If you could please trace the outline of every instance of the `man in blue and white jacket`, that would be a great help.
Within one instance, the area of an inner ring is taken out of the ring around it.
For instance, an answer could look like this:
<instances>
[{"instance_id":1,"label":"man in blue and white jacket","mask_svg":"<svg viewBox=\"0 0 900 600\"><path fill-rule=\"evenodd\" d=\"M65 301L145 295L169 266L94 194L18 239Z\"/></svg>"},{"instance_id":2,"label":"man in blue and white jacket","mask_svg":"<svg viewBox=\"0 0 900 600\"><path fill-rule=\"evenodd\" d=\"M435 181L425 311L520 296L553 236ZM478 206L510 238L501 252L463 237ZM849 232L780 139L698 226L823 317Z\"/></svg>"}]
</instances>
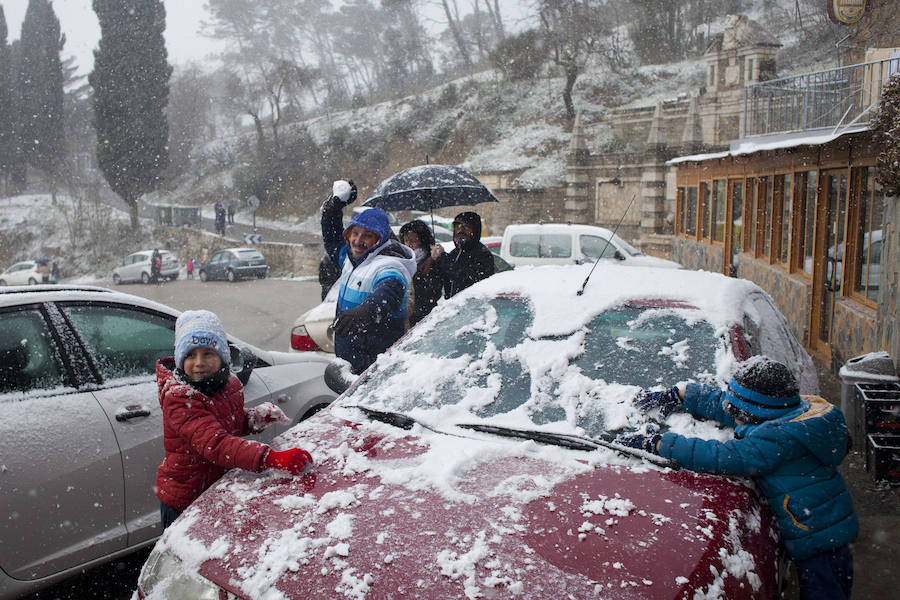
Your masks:
<instances>
[{"instance_id":1,"label":"man in blue and white jacket","mask_svg":"<svg viewBox=\"0 0 900 600\"><path fill-rule=\"evenodd\" d=\"M740 364L725 390L691 383L660 392L642 392L634 402L641 409L660 408L663 416L678 409L734 427L735 439L723 442L679 435L674 433L622 434L615 439L618 443L657 454L691 470L717 474L750 476L755 480L777 518L783 546L797 567L801 600L849 599L853 577L853 561L849 545L858 535L858 521L850 494L837 468L848 451L848 433L842 411L818 396L800 396L795 377L784 364L763 356L755 356Z\"/></svg>"},{"instance_id":2,"label":"man in blue and white jacket","mask_svg":"<svg viewBox=\"0 0 900 600\"><path fill-rule=\"evenodd\" d=\"M321 225L325 249L332 261L342 269L335 319L333 323L335 354L350 363L352 372L358 374L374 362L377 357L403 335L412 277L417 269L413 252L398 242L390 239L391 231L387 214L379 208L371 208L355 215L345 229L342 224L342 209L356 200L357 190L352 181L338 181L334 183L333 194L322 206Z\"/></svg>"}]
</instances>

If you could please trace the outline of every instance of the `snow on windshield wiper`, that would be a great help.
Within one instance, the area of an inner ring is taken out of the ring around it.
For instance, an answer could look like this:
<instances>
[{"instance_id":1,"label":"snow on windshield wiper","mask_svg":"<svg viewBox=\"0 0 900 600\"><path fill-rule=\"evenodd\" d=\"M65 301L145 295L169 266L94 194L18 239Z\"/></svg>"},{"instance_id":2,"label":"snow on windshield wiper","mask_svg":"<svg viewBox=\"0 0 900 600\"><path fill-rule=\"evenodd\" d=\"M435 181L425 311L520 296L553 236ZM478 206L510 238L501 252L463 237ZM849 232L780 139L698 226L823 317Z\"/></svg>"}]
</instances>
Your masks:
<instances>
[{"instance_id":1,"label":"snow on windshield wiper","mask_svg":"<svg viewBox=\"0 0 900 600\"><path fill-rule=\"evenodd\" d=\"M593 440L573 435L530 430L522 430L483 424L457 424L458 427L471 430L499 435L505 437L512 437L526 439L548 444L560 446L578 450L592 451L606 444Z\"/></svg>"},{"instance_id":2,"label":"snow on windshield wiper","mask_svg":"<svg viewBox=\"0 0 900 600\"><path fill-rule=\"evenodd\" d=\"M414 419L400 413L388 411L381 411L365 407L358 405L352 406L358 409L371 419L376 420L406 430L411 430L418 422Z\"/></svg>"},{"instance_id":3,"label":"snow on windshield wiper","mask_svg":"<svg viewBox=\"0 0 900 600\"><path fill-rule=\"evenodd\" d=\"M520 438L578 450L591 451L601 447L613 450L621 454L638 457L663 466L674 466L673 462L654 454L619 444L612 441L614 436L611 434L602 438L588 438L574 435L531 430L523 430L483 424L456 424L461 428L508 437Z\"/></svg>"}]
</instances>

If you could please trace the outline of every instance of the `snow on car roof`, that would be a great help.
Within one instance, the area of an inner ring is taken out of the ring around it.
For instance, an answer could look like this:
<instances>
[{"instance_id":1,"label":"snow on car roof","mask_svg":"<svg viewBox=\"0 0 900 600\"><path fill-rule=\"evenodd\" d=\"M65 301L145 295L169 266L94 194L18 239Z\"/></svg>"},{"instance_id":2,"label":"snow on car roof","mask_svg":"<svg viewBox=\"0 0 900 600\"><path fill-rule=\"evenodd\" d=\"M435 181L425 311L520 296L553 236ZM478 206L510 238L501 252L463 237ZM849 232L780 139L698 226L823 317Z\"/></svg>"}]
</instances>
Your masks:
<instances>
[{"instance_id":1,"label":"snow on car roof","mask_svg":"<svg viewBox=\"0 0 900 600\"><path fill-rule=\"evenodd\" d=\"M577 294L593 265L519 267L514 270L497 274L458 294L453 300L460 301L471 296L490 296L513 293L528 297L532 302L535 315L530 335L536 338L570 333L585 325L598 313L632 300L649 299L673 300L699 308L707 321L717 328L740 321L742 314L742 299L748 292L761 289L755 284L747 280L737 279L710 272L600 264L594 270L582 296Z\"/></svg>"}]
</instances>

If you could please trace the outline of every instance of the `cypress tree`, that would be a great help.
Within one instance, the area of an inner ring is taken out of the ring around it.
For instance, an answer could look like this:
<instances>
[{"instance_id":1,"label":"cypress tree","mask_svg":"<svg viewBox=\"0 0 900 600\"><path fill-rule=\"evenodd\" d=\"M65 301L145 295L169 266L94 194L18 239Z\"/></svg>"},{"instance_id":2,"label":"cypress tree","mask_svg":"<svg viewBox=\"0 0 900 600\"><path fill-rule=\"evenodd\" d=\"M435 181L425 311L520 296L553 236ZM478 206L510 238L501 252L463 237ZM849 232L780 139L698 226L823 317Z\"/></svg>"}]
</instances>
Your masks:
<instances>
[{"instance_id":1,"label":"cypress tree","mask_svg":"<svg viewBox=\"0 0 900 600\"><path fill-rule=\"evenodd\" d=\"M143 194L158 188L168 163L168 126L166 116L169 89L168 84L172 69L168 64L163 33L165 29L165 9L161 0L93 0L93 8L98 17L101 33L99 47L95 52L94 70L88 77L93 90L94 123L97 134L97 155L99 166L111 188L125 201L130 210L132 229L138 230L138 200Z\"/></svg>"},{"instance_id":2,"label":"cypress tree","mask_svg":"<svg viewBox=\"0 0 900 600\"><path fill-rule=\"evenodd\" d=\"M7 41L8 30L2 5L0 5L0 194L7 194L7 188L6 181L11 168L12 149L14 144L12 136L12 127L13 119L10 89L11 89L11 74L10 51Z\"/></svg>"},{"instance_id":3,"label":"cypress tree","mask_svg":"<svg viewBox=\"0 0 900 600\"><path fill-rule=\"evenodd\" d=\"M56 202L56 181L58 172L63 160L64 150L63 76L60 54L66 38L61 35L59 21L54 12L49 0L29 0L20 35L21 53L20 78L22 130L22 142L29 164L44 171L49 176L52 199Z\"/></svg>"},{"instance_id":4,"label":"cypress tree","mask_svg":"<svg viewBox=\"0 0 900 600\"><path fill-rule=\"evenodd\" d=\"M22 24L22 34L19 38L21 54L19 85L21 95L22 145L30 165L43 170L50 179L50 191L56 203L56 176L62 162L65 145L63 131L63 89L62 64L58 58L66 38L60 34L59 22L48 0L29 0Z\"/></svg>"}]
</instances>

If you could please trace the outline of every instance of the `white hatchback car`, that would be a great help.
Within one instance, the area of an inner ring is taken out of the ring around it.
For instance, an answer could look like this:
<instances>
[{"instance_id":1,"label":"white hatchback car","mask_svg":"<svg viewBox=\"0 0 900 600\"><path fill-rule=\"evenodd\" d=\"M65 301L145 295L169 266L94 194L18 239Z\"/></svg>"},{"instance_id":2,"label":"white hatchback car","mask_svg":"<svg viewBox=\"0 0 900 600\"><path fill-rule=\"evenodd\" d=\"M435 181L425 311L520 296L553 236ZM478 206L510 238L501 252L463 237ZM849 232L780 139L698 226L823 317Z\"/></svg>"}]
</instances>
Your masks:
<instances>
[{"instance_id":1,"label":"white hatchback car","mask_svg":"<svg viewBox=\"0 0 900 600\"><path fill-rule=\"evenodd\" d=\"M39 269L40 265L35 261L23 261L14 264L0 274L0 286L13 285L35 285L42 282L43 276Z\"/></svg>"},{"instance_id":2,"label":"white hatchback car","mask_svg":"<svg viewBox=\"0 0 900 600\"><path fill-rule=\"evenodd\" d=\"M525 265L561 265L590 262L600 259L613 259L627 266L634 266L664 268L682 268L679 263L661 258L645 255L613 232L604 228L588 225L547 223L549 224L514 224L506 227L501 245L500 256L514 266Z\"/></svg>"},{"instance_id":3,"label":"white hatchback car","mask_svg":"<svg viewBox=\"0 0 900 600\"><path fill-rule=\"evenodd\" d=\"M154 250L143 250L128 255L119 266L113 270L113 281L116 285L131 281L140 281L145 284L150 283L152 278L151 269L151 258ZM177 258L167 250L160 250L162 261L160 277L165 280L177 279L179 275L179 263Z\"/></svg>"}]
</instances>

